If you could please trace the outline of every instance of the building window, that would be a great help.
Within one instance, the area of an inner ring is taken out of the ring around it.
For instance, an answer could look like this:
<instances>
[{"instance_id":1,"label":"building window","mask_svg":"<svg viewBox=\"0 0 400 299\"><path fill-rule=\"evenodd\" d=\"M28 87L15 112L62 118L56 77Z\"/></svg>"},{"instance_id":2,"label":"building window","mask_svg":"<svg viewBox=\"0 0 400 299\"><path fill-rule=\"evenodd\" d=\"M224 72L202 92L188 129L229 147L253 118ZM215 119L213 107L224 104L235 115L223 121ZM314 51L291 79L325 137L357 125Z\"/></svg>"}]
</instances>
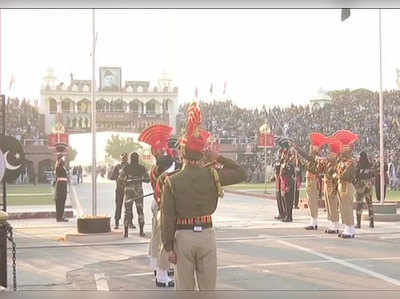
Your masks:
<instances>
[{"instance_id":1,"label":"building window","mask_svg":"<svg viewBox=\"0 0 400 299\"><path fill-rule=\"evenodd\" d=\"M57 112L57 104L56 100L52 99L50 99L49 102L49 113L52 114L56 114Z\"/></svg>"},{"instance_id":2,"label":"building window","mask_svg":"<svg viewBox=\"0 0 400 299\"><path fill-rule=\"evenodd\" d=\"M68 113L72 112L73 104L70 100L64 100L66 101L62 101L62 112L64 113Z\"/></svg>"},{"instance_id":3,"label":"building window","mask_svg":"<svg viewBox=\"0 0 400 299\"><path fill-rule=\"evenodd\" d=\"M155 114L156 110L156 108L155 101L151 101L151 102L146 103L146 113L149 114Z\"/></svg>"},{"instance_id":4,"label":"building window","mask_svg":"<svg viewBox=\"0 0 400 299\"><path fill-rule=\"evenodd\" d=\"M139 106L140 103L136 101L132 101L134 102L130 102L129 105L130 111L133 112L138 113L140 111Z\"/></svg>"}]
</instances>

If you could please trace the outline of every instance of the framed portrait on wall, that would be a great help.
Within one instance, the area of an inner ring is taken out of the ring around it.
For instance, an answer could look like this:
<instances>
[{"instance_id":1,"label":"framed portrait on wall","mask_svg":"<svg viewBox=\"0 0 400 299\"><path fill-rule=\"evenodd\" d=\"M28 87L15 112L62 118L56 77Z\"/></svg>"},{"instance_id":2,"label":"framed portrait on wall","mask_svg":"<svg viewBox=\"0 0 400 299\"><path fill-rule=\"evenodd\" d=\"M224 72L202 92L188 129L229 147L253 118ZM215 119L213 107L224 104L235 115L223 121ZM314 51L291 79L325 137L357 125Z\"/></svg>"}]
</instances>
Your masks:
<instances>
[{"instance_id":1,"label":"framed portrait on wall","mask_svg":"<svg viewBox=\"0 0 400 299\"><path fill-rule=\"evenodd\" d=\"M103 91L119 91L121 88L121 68L119 67L100 67L100 90Z\"/></svg>"}]
</instances>

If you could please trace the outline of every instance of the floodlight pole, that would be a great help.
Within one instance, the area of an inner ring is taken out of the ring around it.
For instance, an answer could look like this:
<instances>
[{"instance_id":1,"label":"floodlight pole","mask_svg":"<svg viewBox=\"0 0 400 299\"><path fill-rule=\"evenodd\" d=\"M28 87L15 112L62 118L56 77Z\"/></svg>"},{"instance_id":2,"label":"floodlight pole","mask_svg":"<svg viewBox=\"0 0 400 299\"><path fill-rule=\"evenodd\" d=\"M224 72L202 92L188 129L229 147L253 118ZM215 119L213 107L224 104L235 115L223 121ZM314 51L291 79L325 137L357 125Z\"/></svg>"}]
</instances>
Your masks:
<instances>
[{"instance_id":1,"label":"floodlight pole","mask_svg":"<svg viewBox=\"0 0 400 299\"><path fill-rule=\"evenodd\" d=\"M91 124L92 140L92 216L97 216L97 181L96 183L97 178L96 155L96 112L95 89L95 49L96 45L95 22L95 9L92 9L92 27L93 31L92 54L92 73L91 92L92 114Z\"/></svg>"},{"instance_id":2,"label":"floodlight pole","mask_svg":"<svg viewBox=\"0 0 400 299\"><path fill-rule=\"evenodd\" d=\"M379 103L379 118L380 140L380 202L383 206L385 197L384 190L384 153L384 133L383 129L384 119L383 98L382 85L382 32L381 9L379 9L379 58L380 62L379 67L380 84Z\"/></svg>"}]
</instances>

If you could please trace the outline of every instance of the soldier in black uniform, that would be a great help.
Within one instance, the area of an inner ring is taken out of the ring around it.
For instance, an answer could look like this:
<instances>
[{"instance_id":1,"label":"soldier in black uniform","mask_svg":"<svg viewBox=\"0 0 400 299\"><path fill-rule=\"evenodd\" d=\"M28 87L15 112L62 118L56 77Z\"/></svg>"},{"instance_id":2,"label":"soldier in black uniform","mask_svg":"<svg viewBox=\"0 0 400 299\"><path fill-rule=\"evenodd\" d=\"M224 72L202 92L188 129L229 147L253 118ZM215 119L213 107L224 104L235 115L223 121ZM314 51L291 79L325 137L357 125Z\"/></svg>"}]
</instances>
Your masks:
<instances>
[{"instance_id":1,"label":"soldier in black uniform","mask_svg":"<svg viewBox=\"0 0 400 299\"><path fill-rule=\"evenodd\" d=\"M282 220L286 218L285 210L286 212L285 204L283 198L281 194L281 183L280 172L281 158L282 150L280 150L278 155L279 155L278 159L275 163L274 165L275 175L276 193L276 198L278 210L278 216L275 216L275 219L280 220Z\"/></svg>"},{"instance_id":2,"label":"soldier in black uniform","mask_svg":"<svg viewBox=\"0 0 400 299\"><path fill-rule=\"evenodd\" d=\"M132 152L129 157L129 164L125 165L122 170L118 178L123 181L125 185L124 202L125 200L125 214L124 218L125 234L126 235L129 224L133 221L133 211L132 213L133 202L135 202L138 216L138 220L140 231L140 236L144 237L145 235L143 230L144 226L143 199L143 193L142 182L150 182L150 179L145 167L139 164L139 156L136 152Z\"/></svg>"},{"instance_id":3,"label":"soldier in black uniform","mask_svg":"<svg viewBox=\"0 0 400 299\"><path fill-rule=\"evenodd\" d=\"M124 186L123 181L119 180L118 179L120 172L124 166L128 165L128 154L124 152L120 155L121 161L122 162L118 164L113 168L112 173L110 179L116 181L115 198L116 207L115 212L115 227L113 228L118 229L119 227L119 221L121 217L121 213L124 196ZM136 228L135 227L132 222L128 225L132 228Z\"/></svg>"},{"instance_id":4,"label":"soldier in black uniform","mask_svg":"<svg viewBox=\"0 0 400 299\"><path fill-rule=\"evenodd\" d=\"M284 154L283 162L280 169L281 187L281 194L284 200L286 209L285 214L286 217L281 221L285 222L291 222L293 221L292 217L292 213L294 201L295 189L295 166L294 155L288 150Z\"/></svg>"},{"instance_id":5,"label":"soldier in black uniform","mask_svg":"<svg viewBox=\"0 0 400 299\"><path fill-rule=\"evenodd\" d=\"M67 195L67 190L68 178L67 171L65 167L65 163L63 159L63 156L60 152L57 156L57 160L55 166L55 173L56 179L55 184L56 192L55 190L56 213L56 218L57 222L66 222L69 220L64 217L64 213L65 203Z\"/></svg>"}]
</instances>

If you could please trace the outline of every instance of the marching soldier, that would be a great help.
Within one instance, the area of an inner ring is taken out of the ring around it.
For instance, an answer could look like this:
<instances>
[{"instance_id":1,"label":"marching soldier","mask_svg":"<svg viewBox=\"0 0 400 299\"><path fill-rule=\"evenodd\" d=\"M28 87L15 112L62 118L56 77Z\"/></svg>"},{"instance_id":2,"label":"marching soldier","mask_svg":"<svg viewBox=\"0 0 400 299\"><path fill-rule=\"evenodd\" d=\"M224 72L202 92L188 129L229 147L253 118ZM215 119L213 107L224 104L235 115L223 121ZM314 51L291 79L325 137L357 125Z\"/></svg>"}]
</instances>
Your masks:
<instances>
[{"instance_id":1,"label":"marching soldier","mask_svg":"<svg viewBox=\"0 0 400 299\"><path fill-rule=\"evenodd\" d=\"M116 181L115 197L115 201L116 205L114 220L115 218L115 225L114 229L118 229L119 227L119 221L121 217L121 214L124 196L124 184L122 180L118 179L120 172L128 163L128 154L124 152L120 155L121 161L122 162L118 164L113 168L112 173L110 179ZM136 228L135 227L132 222L128 225L132 228Z\"/></svg>"},{"instance_id":2,"label":"marching soldier","mask_svg":"<svg viewBox=\"0 0 400 299\"><path fill-rule=\"evenodd\" d=\"M295 192L294 197L295 195L294 202L294 207L295 209L299 209L299 200L300 190L302 182L302 176L300 164L299 160L296 152L296 159L295 178L295 183L296 181L295 188Z\"/></svg>"},{"instance_id":3,"label":"marching soldier","mask_svg":"<svg viewBox=\"0 0 400 299\"><path fill-rule=\"evenodd\" d=\"M159 205L164 181L166 174L175 170L177 165L174 160L173 141L171 143L169 138L173 129L171 127L164 125L153 125L144 130L139 137L139 141L141 141L151 145L151 152L156 160L156 164L152 166L150 173L150 179L154 194L154 199L151 206L153 216L152 219L152 233L149 245L149 250L150 262L156 278L155 282L157 287L174 287L174 280L169 276L173 276L173 271L170 271L170 265L166 251L162 248L161 243L160 212Z\"/></svg>"},{"instance_id":4,"label":"marching soldier","mask_svg":"<svg viewBox=\"0 0 400 299\"><path fill-rule=\"evenodd\" d=\"M280 220L282 220L286 218L285 213L286 208L285 210L283 199L281 195L281 187L280 168L280 162L281 157L279 156L279 160L275 163L274 167L275 173L276 195L276 198L278 210L278 216L275 216L275 219ZM279 155L281 155L282 153L282 149L279 150Z\"/></svg>"},{"instance_id":5,"label":"marching soldier","mask_svg":"<svg viewBox=\"0 0 400 299\"><path fill-rule=\"evenodd\" d=\"M346 238L355 238L353 207L353 198L355 193L355 189L353 183L355 176L355 170L356 164L352 156L353 144L358 140L358 136L347 130L340 130L333 135L343 144L343 149L336 168L336 175L338 179L338 191L340 210L342 222L345 226L345 228L343 232L339 234L339 237Z\"/></svg>"},{"instance_id":6,"label":"marching soldier","mask_svg":"<svg viewBox=\"0 0 400 299\"><path fill-rule=\"evenodd\" d=\"M333 137L329 138L330 152L326 161L320 163L321 165L321 171L323 174L323 187L326 207L327 209L327 218L330 223L329 227L325 231L325 233L332 234L334 233L339 234L339 204L337 192L338 183L336 175L336 171L337 163L338 156L343 146L340 141Z\"/></svg>"},{"instance_id":7,"label":"marching soldier","mask_svg":"<svg viewBox=\"0 0 400 299\"><path fill-rule=\"evenodd\" d=\"M319 188L318 188L320 172L318 168L318 156L321 150L321 146L325 143L325 140L319 140L315 136L319 137L320 135L317 133L313 133L311 136L311 144L310 148L311 160L305 163L306 173L306 192L307 196L310 215L310 225L304 228L307 230L318 230L318 211L319 205L318 201L320 197L319 194Z\"/></svg>"},{"instance_id":8,"label":"marching soldier","mask_svg":"<svg viewBox=\"0 0 400 299\"><path fill-rule=\"evenodd\" d=\"M372 191L374 175L371 164L368 159L366 152L362 151L357 165L354 185L356 190L356 200L357 204L356 207L356 211L357 223L356 228L361 228L361 221L363 206L363 199L365 199L368 209L370 224L369 222L369 227L374 228L374 214L372 202Z\"/></svg>"},{"instance_id":9,"label":"marching soldier","mask_svg":"<svg viewBox=\"0 0 400 299\"><path fill-rule=\"evenodd\" d=\"M169 261L176 264L176 290L195 290L195 274L197 279L197 284L200 290L215 290L216 284L216 247L215 232L212 226L212 215L217 208L218 198L223 196L222 186L239 183L246 179L246 173L235 161L213 153L207 153L207 160L214 162L207 167L202 167L201 162L205 145L210 134L206 131L200 129L202 118L201 112L197 103L192 103L187 111L188 117L187 128L185 137L181 139L180 148L184 161L184 165L181 171L165 179L161 201L161 231L163 247L168 253ZM217 168L216 163L222 166Z\"/></svg>"},{"instance_id":10,"label":"marching soldier","mask_svg":"<svg viewBox=\"0 0 400 299\"><path fill-rule=\"evenodd\" d=\"M56 212L56 218L57 222L68 222L68 219L64 218L64 213L65 203L67 195L67 190L68 178L67 171L65 167L65 164L62 153L57 153L57 160L55 166L55 177L56 175L55 185L56 191L55 189Z\"/></svg>"},{"instance_id":11,"label":"marching soldier","mask_svg":"<svg viewBox=\"0 0 400 299\"><path fill-rule=\"evenodd\" d=\"M287 150L284 154L283 162L280 168L281 190L281 196L283 197L285 209L285 218L281 221L286 222L293 222L292 215L293 205L294 201L295 181L295 166L294 155L291 151Z\"/></svg>"},{"instance_id":12,"label":"marching soldier","mask_svg":"<svg viewBox=\"0 0 400 299\"><path fill-rule=\"evenodd\" d=\"M124 223L125 233L125 237L127 237L128 228L130 223L133 222L133 214L132 210L133 206L133 202L135 202L137 212L138 216L138 222L140 230L140 236L144 237L145 235L143 230L144 226L143 199L143 193L142 182L150 182L150 180L145 167L139 164L139 156L136 152L132 152L129 156L129 163L124 166L118 178L123 181L125 185L125 191L124 195L125 209Z\"/></svg>"}]
</instances>

